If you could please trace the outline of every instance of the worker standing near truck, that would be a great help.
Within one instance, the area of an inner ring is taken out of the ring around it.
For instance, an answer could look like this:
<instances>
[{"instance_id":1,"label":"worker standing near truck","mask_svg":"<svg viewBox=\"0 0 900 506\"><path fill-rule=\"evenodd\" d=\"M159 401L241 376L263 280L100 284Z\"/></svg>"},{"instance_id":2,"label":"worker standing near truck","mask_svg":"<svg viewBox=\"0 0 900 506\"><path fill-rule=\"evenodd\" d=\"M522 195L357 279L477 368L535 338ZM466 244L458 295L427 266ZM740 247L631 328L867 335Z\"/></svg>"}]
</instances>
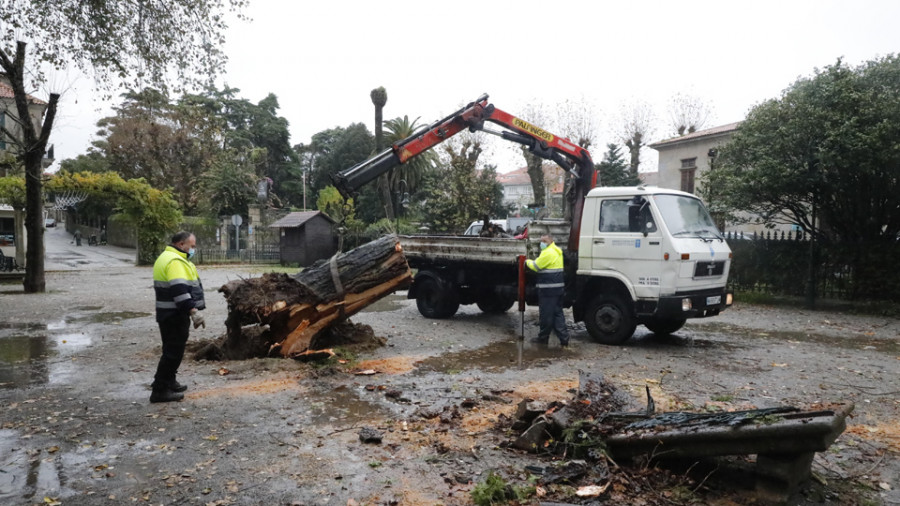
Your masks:
<instances>
[{"instance_id":1,"label":"worker standing near truck","mask_svg":"<svg viewBox=\"0 0 900 506\"><path fill-rule=\"evenodd\" d=\"M568 346L569 338L563 308L563 298L565 290L563 252L555 243L552 235L546 234L541 236L541 252L537 259L525 262L530 270L536 271L538 276L536 286L538 288L540 329L538 337L533 341L548 345L551 331L555 331L560 342L560 346L564 348Z\"/></svg>"}]
</instances>

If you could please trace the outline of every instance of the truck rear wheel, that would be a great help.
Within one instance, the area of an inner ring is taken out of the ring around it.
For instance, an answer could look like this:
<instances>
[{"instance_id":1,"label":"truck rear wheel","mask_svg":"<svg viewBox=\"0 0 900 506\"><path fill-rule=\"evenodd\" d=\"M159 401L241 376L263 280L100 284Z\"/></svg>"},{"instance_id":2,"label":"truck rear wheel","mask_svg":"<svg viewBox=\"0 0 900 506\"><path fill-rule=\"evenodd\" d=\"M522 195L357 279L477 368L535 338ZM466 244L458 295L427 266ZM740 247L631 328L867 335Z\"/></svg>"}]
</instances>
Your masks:
<instances>
[{"instance_id":1,"label":"truck rear wheel","mask_svg":"<svg viewBox=\"0 0 900 506\"><path fill-rule=\"evenodd\" d=\"M416 305L421 315L427 318L442 319L451 317L455 314L459 307L458 296L454 290L444 288L437 280L427 277L416 281L417 285Z\"/></svg>"},{"instance_id":2,"label":"truck rear wheel","mask_svg":"<svg viewBox=\"0 0 900 506\"><path fill-rule=\"evenodd\" d=\"M669 335L679 330L685 324L686 320L684 319L675 319L653 318L652 317L643 322L646 327L652 332L659 335Z\"/></svg>"},{"instance_id":3,"label":"truck rear wheel","mask_svg":"<svg viewBox=\"0 0 900 506\"><path fill-rule=\"evenodd\" d=\"M484 313L493 314L501 314L505 313L515 304L516 300L500 297L492 293L490 296L484 296L476 302L477 307Z\"/></svg>"},{"instance_id":4,"label":"truck rear wheel","mask_svg":"<svg viewBox=\"0 0 900 506\"><path fill-rule=\"evenodd\" d=\"M603 344L614 345L622 344L632 336L636 328L636 319L630 306L620 296L601 294L594 298L588 305L584 316L585 326L592 337L597 341Z\"/></svg>"}]
</instances>

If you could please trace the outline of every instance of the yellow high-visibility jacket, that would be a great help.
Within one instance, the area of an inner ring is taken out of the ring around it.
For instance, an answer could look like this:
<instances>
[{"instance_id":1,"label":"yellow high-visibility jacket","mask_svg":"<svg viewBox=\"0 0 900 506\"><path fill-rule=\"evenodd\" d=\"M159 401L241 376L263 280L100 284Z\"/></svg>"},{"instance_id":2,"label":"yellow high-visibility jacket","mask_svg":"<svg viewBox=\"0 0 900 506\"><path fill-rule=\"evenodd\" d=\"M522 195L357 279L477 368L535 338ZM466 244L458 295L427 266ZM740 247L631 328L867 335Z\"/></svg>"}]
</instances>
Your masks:
<instances>
[{"instance_id":1,"label":"yellow high-visibility jacket","mask_svg":"<svg viewBox=\"0 0 900 506\"><path fill-rule=\"evenodd\" d=\"M205 309L205 304L203 288L195 265L187 259L187 255L172 246L168 246L155 262L153 271L154 287L156 298L156 313L158 322L173 314L180 313L189 314L192 307L200 310Z\"/></svg>"},{"instance_id":2,"label":"yellow high-visibility jacket","mask_svg":"<svg viewBox=\"0 0 900 506\"><path fill-rule=\"evenodd\" d=\"M537 286L540 289L564 288L564 263L562 250L553 243L547 246L535 260L527 260L526 264L528 268L538 273Z\"/></svg>"}]
</instances>

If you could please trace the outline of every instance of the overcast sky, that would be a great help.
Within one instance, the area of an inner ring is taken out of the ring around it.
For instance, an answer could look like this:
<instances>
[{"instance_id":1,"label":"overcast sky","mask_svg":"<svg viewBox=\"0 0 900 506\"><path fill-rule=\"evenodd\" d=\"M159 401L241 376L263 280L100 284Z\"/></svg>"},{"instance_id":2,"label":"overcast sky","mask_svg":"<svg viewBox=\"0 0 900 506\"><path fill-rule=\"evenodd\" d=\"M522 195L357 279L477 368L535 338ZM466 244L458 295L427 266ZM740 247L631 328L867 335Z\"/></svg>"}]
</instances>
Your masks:
<instances>
[{"instance_id":1,"label":"overcast sky","mask_svg":"<svg viewBox=\"0 0 900 506\"><path fill-rule=\"evenodd\" d=\"M429 123L486 93L498 108L517 115L531 102L552 106L567 100L588 103L600 116L600 128L592 154L599 161L607 142L619 142L613 134L622 105L640 99L653 105L659 119L653 141L671 137L667 108L676 92L700 96L714 108L708 127L741 120L753 105L778 95L800 76L807 76L842 57L853 65L900 50L900 2L891 0L730 2L726 1L490 1L416 2L366 1L288 2L271 0L250 0L249 23L234 21L227 35L228 71L222 82L241 90L240 96L256 103L271 92L279 98L280 114L290 122L291 144L309 141L314 132L364 121L373 132L373 107L368 93L380 85L389 93L384 119L407 115ZM87 151L98 119L108 113L107 105L93 100L90 81L78 79L62 98L58 122L51 139L57 159L71 158ZM504 173L522 162L506 144L489 153Z\"/></svg>"}]
</instances>

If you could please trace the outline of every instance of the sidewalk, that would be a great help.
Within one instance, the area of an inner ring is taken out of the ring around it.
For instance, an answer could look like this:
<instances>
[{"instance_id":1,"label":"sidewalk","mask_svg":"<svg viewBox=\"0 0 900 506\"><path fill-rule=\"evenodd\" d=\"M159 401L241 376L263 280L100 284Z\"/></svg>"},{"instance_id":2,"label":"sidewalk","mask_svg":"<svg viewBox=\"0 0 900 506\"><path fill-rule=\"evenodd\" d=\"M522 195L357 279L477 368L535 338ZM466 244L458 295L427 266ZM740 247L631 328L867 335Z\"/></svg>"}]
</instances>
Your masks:
<instances>
[{"instance_id":1,"label":"sidewalk","mask_svg":"<svg viewBox=\"0 0 900 506\"><path fill-rule=\"evenodd\" d=\"M73 235L67 232L62 226L46 229L44 234L45 246L45 271L90 270L135 265L136 255L136 249L106 245L98 246L88 246L87 238L83 238L81 246L75 246Z\"/></svg>"}]
</instances>

